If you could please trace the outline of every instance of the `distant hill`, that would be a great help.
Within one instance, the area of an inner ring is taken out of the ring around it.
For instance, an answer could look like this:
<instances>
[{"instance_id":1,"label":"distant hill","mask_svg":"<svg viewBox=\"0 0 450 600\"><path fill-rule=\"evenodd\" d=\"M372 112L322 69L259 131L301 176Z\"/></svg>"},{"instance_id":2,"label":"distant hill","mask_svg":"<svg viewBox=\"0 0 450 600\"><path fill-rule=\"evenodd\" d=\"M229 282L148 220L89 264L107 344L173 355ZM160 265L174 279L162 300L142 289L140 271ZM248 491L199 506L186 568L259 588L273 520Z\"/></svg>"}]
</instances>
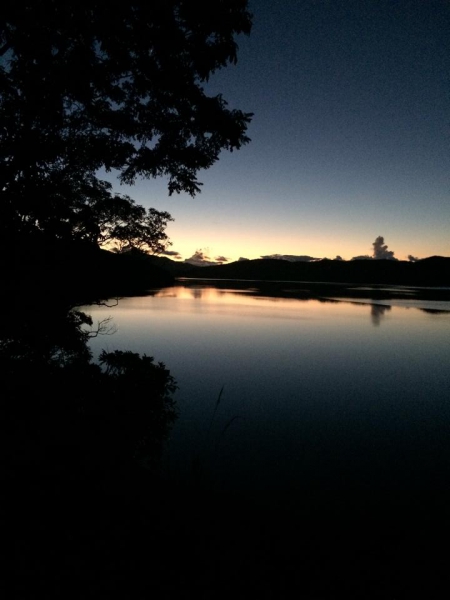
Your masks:
<instances>
[{"instance_id":1,"label":"distant hill","mask_svg":"<svg viewBox=\"0 0 450 600\"><path fill-rule=\"evenodd\" d=\"M339 261L326 259L314 262L295 262L273 259L260 259L234 262L229 264L205 267L191 267L184 275L173 272L174 276L183 276L195 278L220 279L239 279L263 281L302 281L321 282L383 284L423 286L450 286L450 257L434 256L414 262L385 260L369 260Z\"/></svg>"},{"instance_id":2,"label":"distant hill","mask_svg":"<svg viewBox=\"0 0 450 600\"><path fill-rule=\"evenodd\" d=\"M172 275L176 277L189 276L188 273L190 273L194 267L194 266L188 263L176 261L170 259L166 257L163 257L150 255L147 257L149 262L159 268L163 269Z\"/></svg>"},{"instance_id":3,"label":"distant hill","mask_svg":"<svg viewBox=\"0 0 450 600\"><path fill-rule=\"evenodd\" d=\"M205 279L236 279L260 281L328 282L333 283L382 284L442 287L450 287L450 257L433 256L416 262L383 260L366 260L340 261L325 259L313 262L294 262L277 259L258 259L241 261L220 265L200 267L162 257L138 254L134 256L104 257L104 262L112 271L116 270L116 276L112 278L117 281L119 273L123 284L127 287L133 287L133 281L140 288L154 284L168 284L175 278L183 277Z\"/></svg>"}]
</instances>

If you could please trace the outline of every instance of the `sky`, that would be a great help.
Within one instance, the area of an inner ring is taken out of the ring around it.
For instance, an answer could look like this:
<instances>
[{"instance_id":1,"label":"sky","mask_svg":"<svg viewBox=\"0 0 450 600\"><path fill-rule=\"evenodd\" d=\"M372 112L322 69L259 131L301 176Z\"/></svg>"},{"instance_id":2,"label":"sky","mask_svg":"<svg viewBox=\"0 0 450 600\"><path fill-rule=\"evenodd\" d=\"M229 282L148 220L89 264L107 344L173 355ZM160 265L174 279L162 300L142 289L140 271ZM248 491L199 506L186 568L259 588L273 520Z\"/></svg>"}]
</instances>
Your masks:
<instances>
[{"instance_id":1,"label":"sky","mask_svg":"<svg viewBox=\"0 0 450 600\"><path fill-rule=\"evenodd\" d=\"M116 191L129 194L140 204L169 212L175 220L166 230L173 244L170 249L184 260L195 255L209 261L279 255L350 258L373 253L372 243L380 235L396 258L406 261L408 254L421 258L434 255L450 256L450 0L251 0L248 7L254 16L251 36L239 36L238 64L215 73L207 87L209 94L221 93L231 107L255 114L247 133L252 141L237 152L224 151L211 169L199 173L203 191L193 199L188 194L169 196L165 179L138 181L132 189L117 186Z\"/></svg>"}]
</instances>

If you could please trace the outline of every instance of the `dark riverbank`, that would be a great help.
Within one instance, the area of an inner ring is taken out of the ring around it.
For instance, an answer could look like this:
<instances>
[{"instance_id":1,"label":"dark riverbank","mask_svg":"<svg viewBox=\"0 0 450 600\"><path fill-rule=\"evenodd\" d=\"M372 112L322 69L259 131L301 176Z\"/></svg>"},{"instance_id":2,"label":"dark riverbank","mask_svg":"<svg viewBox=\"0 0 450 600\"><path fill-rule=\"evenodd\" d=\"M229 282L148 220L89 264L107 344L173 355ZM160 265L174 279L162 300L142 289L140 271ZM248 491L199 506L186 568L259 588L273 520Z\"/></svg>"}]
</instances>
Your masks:
<instances>
[{"instance_id":1,"label":"dark riverbank","mask_svg":"<svg viewBox=\"0 0 450 600\"><path fill-rule=\"evenodd\" d=\"M173 285L174 277L168 270L154 263L151 257L141 252L130 252L123 254L113 253L88 244L65 244L58 242L47 243L25 244L16 248L14 253L4 253L0 262L2 276L1 301L7 306L11 301L27 303L31 293L35 296L33 302L52 303L70 306L86 304L102 299L135 294L156 286Z\"/></svg>"}]
</instances>

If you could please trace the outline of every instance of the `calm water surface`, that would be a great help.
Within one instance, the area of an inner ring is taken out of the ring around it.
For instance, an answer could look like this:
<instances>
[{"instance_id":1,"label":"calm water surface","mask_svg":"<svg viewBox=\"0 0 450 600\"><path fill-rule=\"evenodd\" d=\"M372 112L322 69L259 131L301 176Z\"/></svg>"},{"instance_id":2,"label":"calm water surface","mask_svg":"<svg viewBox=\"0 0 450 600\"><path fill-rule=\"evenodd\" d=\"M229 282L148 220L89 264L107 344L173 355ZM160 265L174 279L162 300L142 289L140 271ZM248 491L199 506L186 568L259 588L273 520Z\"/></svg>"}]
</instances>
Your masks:
<instances>
[{"instance_id":1,"label":"calm water surface","mask_svg":"<svg viewBox=\"0 0 450 600\"><path fill-rule=\"evenodd\" d=\"M251 490L259 494L281 489L295 495L351 487L369 493L376 489L423 491L439 494L449 484L450 398L450 302L422 302L411 299L386 301L323 300L267 297L253 290L217 289L208 284L185 284L156 291L146 296L121 299L117 307L88 307L95 322L111 315L117 331L114 335L95 338L91 343L93 351L121 349L145 353L166 364L180 387L175 396L180 414L167 449L166 468L173 475L189 478L200 470L212 485Z\"/></svg>"}]
</instances>

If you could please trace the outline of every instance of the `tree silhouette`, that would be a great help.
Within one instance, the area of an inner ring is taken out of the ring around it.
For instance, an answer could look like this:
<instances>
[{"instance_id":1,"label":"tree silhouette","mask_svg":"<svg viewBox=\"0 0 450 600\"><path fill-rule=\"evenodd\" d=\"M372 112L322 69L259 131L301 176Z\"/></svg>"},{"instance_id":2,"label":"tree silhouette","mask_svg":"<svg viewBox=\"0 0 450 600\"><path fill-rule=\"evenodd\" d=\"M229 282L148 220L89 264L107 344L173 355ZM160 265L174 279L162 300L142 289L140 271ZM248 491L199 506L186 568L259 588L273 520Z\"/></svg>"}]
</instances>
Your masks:
<instances>
[{"instance_id":1,"label":"tree silhouette","mask_svg":"<svg viewBox=\"0 0 450 600\"><path fill-rule=\"evenodd\" d=\"M109 2L97 1L84 5L73 0L63 3L47 0L36 3L19 0L5 5L0 26L0 120L0 180L2 221L15 230L26 233L31 229L46 230L57 236L69 235L73 220L92 199L113 195L97 177L99 169L117 170L121 181L131 185L139 175L145 178L167 176L169 193L185 191L194 196L200 189L197 172L212 165L218 158L222 149L237 149L250 140L245 133L252 114L229 109L222 95L208 96L203 86L214 71L236 61L235 35L250 32L251 20L246 0L224 0L209 4L194 0L161 0L119 3L112 11Z\"/></svg>"},{"instance_id":2,"label":"tree silhouette","mask_svg":"<svg viewBox=\"0 0 450 600\"><path fill-rule=\"evenodd\" d=\"M172 398L177 384L163 364L130 352L103 352L96 364L86 341L108 326L106 322L91 331L92 319L73 306L117 294L117 287L132 284L143 274L153 277L148 258L134 252L121 256L98 251L98 245L113 244L120 250L139 249L158 253L169 244L165 230L171 215L135 204L131 198L113 193L111 184L99 178L99 170L116 171L121 181L130 185L138 178L167 177L169 194L183 192L193 195L200 191L197 171L212 166L223 149L234 150L249 142L246 132L251 114L229 109L222 95L209 96L203 87L213 72L236 61L236 35L250 32L251 22L246 0L219 0L207 4L196 0L162 0L116 3L95 0L90 3L20 0L4 3L0 25L0 263L3 283L0 301L7 317L0 325L0 388L5 407L2 432L6 445L6 487L11 494L10 519L16 532L16 563L21 571L15 582L19 597L40 589L65 590L81 575L86 595L104 593L101 571L116 570L114 561L98 547L110 546L97 520L110 513L120 548L133 548L135 560L141 560L135 531L144 529L155 554L143 553L143 561L153 564L160 548L152 539L154 521L165 521L156 492L161 482L157 475L162 446L178 413ZM81 531L97 563L94 570L86 567ZM53 551L46 554L38 530L43 532ZM140 583L126 566L123 580ZM143 477L137 466L149 468L153 477ZM135 516L147 524L135 528L131 521ZM67 539L60 543L61 522ZM147 577L151 596L153 576ZM73 572L64 563L77 564ZM84 583L92 572L91 586ZM31 573L40 573L38 583Z\"/></svg>"},{"instance_id":3,"label":"tree silhouette","mask_svg":"<svg viewBox=\"0 0 450 600\"><path fill-rule=\"evenodd\" d=\"M171 244L165 230L169 221L173 221L171 215L164 211L158 211L154 208L146 209L142 206L138 205L127 195L109 194L110 184L105 184L106 193L102 196L87 201L76 214L76 220L73 220L73 228L71 234L74 239L93 241L100 246L112 247L115 251L122 252L134 248L154 254L159 254L168 248Z\"/></svg>"}]
</instances>

